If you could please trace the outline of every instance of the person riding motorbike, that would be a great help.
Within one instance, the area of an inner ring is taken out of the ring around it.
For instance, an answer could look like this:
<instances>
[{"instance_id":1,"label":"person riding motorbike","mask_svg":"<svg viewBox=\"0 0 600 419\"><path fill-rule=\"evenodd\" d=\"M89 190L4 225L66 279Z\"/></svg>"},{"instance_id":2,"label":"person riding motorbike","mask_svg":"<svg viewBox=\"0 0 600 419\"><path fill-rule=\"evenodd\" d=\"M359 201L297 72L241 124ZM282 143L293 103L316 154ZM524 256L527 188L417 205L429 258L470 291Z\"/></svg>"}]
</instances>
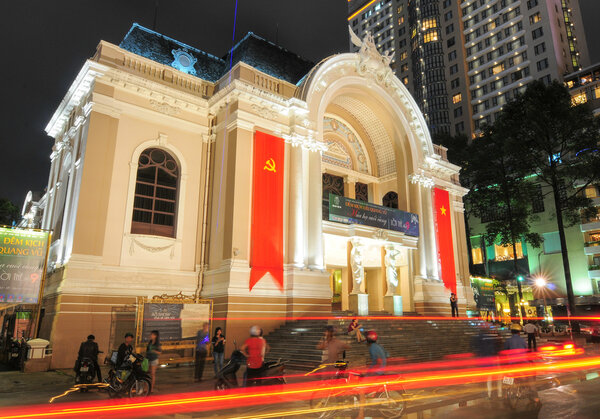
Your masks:
<instances>
[{"instance_id":1,"label":"person riding motorbike","mask_svg":"<svg viewBox=\"0 0 600 419\"><path fill-rule=\"evenodd\" d=\"M86 341L82 342L79 349L78 354L75 371L78 377L80 372L81 362L84 358L88 358L93 362L96 375L97 375L98 382L102 382L101 372L98 360L99 349L98 345L95 341L95 335L89 335Z\"/></svg>"},{"instance_id":2,"label":"person riding motorbike","mask_svg":"<svg viewBox=\"0 0 600 419\"><path fill-rule=\"evenodd\" d=\"M378 336L375 331L372 330L367 332L366 336L367 344L369 348L369 353L371 357L371 364L369 368L369 372L375 374L380 375L384 374L387 363L387 354L381 345L377 343Z\"/></svg>"}]
</instances>

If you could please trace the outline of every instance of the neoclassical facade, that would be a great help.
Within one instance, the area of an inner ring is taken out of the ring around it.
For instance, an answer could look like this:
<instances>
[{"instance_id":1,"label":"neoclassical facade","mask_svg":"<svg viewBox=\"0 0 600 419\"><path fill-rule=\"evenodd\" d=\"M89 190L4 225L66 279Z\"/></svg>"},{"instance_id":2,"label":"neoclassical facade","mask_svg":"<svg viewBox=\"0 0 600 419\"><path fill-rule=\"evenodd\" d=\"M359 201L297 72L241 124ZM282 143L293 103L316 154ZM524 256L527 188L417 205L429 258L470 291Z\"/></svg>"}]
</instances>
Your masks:
<instances>
[{"instance_id":1,"label":"neoclassical facade","mask_svg":"<svg viewBox=\"0 0 600 419\"><path fill-rule=\"evenodd\" d=\"M267 333L289 317L326 314L338 309L363 314L371 312L438 314L449 315L448 296L455 287L462 311L471 300L462 198L466 192L458 183L459 168L446 160L444 148L433 145L426 124L412 96L390 70L386 58L379 55L371 39L364 39L359 53L334 55L315 65L250 33L223 60L135 24L120 46L101 41L94 56L85 63L46 129L55 141L47 190L31 219L41 219L41 227L54 230L46 285L41 335L53 342L55 367L70 367L76 350L73 343L94 332L104 352L117 345L124 325L130 320L137 297L179 293L213 300L215 323L224 327L228 337L242 339L250 322L262 324ZM253 158L257 131L283 141L283 285L265 275L250 290L249 279L252 268ZM418 221L418 233L410 235L396 229L333 221L329 218L330 197L369 204L376 212L388 208L400 209ZM440 258L434 189L449 193L448 208L442 208L450 223L455 278L441 278Z\"/></svg>"}]
</instances>

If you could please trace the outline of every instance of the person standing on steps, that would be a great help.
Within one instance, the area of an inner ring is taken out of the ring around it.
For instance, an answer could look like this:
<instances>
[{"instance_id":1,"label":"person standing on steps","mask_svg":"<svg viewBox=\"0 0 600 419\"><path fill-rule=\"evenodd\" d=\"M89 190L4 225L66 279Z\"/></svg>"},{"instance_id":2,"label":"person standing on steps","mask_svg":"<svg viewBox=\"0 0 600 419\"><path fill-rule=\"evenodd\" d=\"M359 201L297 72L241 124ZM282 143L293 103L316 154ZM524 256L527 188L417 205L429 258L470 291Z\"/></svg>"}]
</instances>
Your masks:
<instances>
[{"instance_id":1,"label":"person standing on steps","mask_svg":"<svg viewBox=\"0 0 600 419\"><path fill-rule=\"evenodd\" d=\"M457 297L455 293L451 293L450 299L450 303L452 312L452 317L459 317L458 310L458 301Z\"/></svg>"}]
</instances>

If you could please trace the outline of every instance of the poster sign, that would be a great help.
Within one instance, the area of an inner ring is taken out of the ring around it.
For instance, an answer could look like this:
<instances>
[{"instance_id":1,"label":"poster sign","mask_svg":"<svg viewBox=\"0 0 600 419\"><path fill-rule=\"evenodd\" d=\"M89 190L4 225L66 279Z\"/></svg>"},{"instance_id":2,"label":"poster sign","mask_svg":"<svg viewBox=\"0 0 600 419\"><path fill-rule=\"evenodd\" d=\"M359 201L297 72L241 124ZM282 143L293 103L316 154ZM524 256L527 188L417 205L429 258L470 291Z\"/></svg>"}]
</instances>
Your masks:
<instances>
[{"instance_id":1,"label":"poster sign","mask_svg":"<svg viewBox=\"0 0 600 419\"><path fill-rule=\"evenodd\" d=\"M478 308L480 312L489 311L495 311L495 293L492 280L485 278L481 278L471 277L471 286L473 291L474 299Z\"/></svg>"},{"instance_id":2,"label":"poster sign","mask_svg":"<svg viewBox=\"0 0 600 419\"><path fill-rule=\"evenodd\" d=\"M407 235L417 237L419 236L419 224L418 215L400 210L377 205L344 197L333 194L329 194L329 220L331 221L349 224L357 224L401 232Z\"/></svg>"},{"instance_id":3,"label":"poster sign","mask_svg":"<svg viewBox=\"0 0 600 419\"><path fill-rule=\"evenodd\" d=\"M162 303L146 303L143 308L142 341L148 342L152 330L159 330L161 341L178 341L192 339L196 339L198 331L202 329L202 324L210 321L210 304L204 304Z\"/></svg>"},{"instance_id":4,"label":"poster sign","mask_svg":"<svg viewBox=\"0 0 600 419\"><path fill-rule=\"evenodd\" d=\"M37 304L48 251L49 239L49 232L15 228L0 227L0 306L5 303Z\"/></svg>"}]
</instances>

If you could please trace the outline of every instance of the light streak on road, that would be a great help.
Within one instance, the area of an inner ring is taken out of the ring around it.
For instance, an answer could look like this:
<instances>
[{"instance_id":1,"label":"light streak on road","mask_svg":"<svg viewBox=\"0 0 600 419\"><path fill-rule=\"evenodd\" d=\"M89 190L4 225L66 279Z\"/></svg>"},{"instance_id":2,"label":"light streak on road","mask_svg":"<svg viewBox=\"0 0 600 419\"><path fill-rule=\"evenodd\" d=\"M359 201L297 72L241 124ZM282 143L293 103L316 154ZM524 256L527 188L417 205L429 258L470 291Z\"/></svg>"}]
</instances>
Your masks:
<instances>
[{"instance_id":1,"label":"light streak on road","mask_svg":"<svg viewBox=\"0 0 600 419\"><path fill-rule=\"evenodd\" d=\"M60 405L47 405L5 409L0 414L0 419L9 419L41 417L98 417L104 414L115 414L119 417L133 417L190 412L210 411L305 400L331 394L331 392L355 391L359 389L365 392L371 391L385 384L392 390L396 388L410 389L462 384L487 380L488 375L508 375L531 376L541 372L566 372L600 366L600 357L560 361L553 364L518 364L499 368L495 367L477 368L459 371L448 371L412 373L401 376L366 377L360 383L335 380L318 382L324 386L315 387L315 382L291 384L284 386L273 386L218 392L214 391L163 396L150 397L141 402L103 401L88 403L67 403Z\"/></svg>"}]
</instances>

